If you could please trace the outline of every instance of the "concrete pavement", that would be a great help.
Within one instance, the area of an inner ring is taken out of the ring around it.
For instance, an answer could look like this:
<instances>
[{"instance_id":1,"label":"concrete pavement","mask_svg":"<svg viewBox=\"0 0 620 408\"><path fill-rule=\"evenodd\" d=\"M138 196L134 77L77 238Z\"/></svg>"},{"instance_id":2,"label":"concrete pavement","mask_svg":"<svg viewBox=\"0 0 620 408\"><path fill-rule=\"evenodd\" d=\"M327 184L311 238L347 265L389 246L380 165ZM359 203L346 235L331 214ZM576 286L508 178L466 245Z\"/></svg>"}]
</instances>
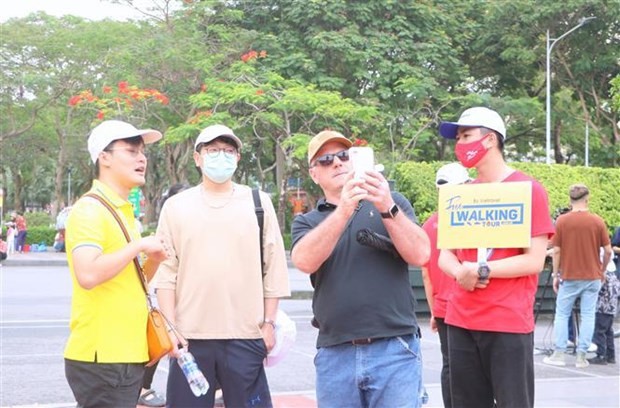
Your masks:
<instances>
[{"instance_id":1,"label":"concrete pavement","mask_svg":"<svg viewBox=\"0 0 620 408\"><path fill-rule=\"evenodd\" d=\"M12 254L1 264L7 266L67 266L66 254L53 251L38 252L18 253ZM298 299L311 297L313 289L310 283L308 275L297 270L292 264L289 257L288 259L290 288L292 293L292 298Z\"/></svg>"},{"instance_id":2,"label":"concrete pavement","mask_svg":"<svg viewBox=\"0 0 620 408\"><path fill-rule=\"evenodd\" d=\"M620 407L620 384L619 365L591 366L584 369L575 368L573 355L567 356L567 367L553 367L542 364L543 357L552 347L553 339L552 316L544 315L537 320L535 335L535 344L539 353L534 356L536 381L536 407ZM315 351L314 344L316 337L316 331L310 327L311 309L308 297L312 292L308 277L293 268L290 270L291 288L293 293L304 294L302 299L283 300L282 305L297 324L298 330L297 342L287 359L277 366L268 369L269 380L273 390L274 405L278 408L316 407L314 392L314 378L312 361ZM441 357L437 335L430 330L427 316L418 315L422 331L422 352L424 359L424 378L429 397L428 407L441 407L441 391L439 382L441 365ZM41 253L15 254L2 263L6 268L0 269L4 284L10 274L21 275L27 268L19 267L29 265L47 275L44 266L66 265L65 254ZM161 363L156 376L158 391L165 391L166 363ZM40 401L36 406L51 408L75 406L66 399L67 404L51 404ZM4 300L13 296L8 286L4 286L2 296ZM2 326L5 330L13 323L2 321ZM3 357L3 364L11 362L10 357ZM18 403L10 406L35 406ZM2 354L11 354L7 347ZM29 303L33 309L37 303ZM616 328L620 321L616 318ZM615 347L619 347L617 338ZM9 303L4 303L5 309Z\"/></svg>"}]
</instances>

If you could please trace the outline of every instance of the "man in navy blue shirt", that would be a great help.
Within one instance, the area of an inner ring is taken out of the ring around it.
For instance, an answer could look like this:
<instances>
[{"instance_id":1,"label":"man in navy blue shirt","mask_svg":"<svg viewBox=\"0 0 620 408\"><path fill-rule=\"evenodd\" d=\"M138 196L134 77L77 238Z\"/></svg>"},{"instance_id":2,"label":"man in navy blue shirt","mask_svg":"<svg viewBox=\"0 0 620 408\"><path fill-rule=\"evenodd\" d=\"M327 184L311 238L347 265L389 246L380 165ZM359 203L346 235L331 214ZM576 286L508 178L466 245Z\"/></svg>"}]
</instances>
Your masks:
<instances>
[{"instance_id":1,"label":"man in navy blue shirt","mask_svg":"<svg viewBox=\"0 0 620 408\"><path fill-rule=\"evenodd\" d=\"M312 276L315 289L313 299L314 322L319 330L315 362L317 403L322 407L365 406L390 407L419 407L422 390L420 343L419 332L414 310L415 303L409 281L408 264L421 265L428 260L430 252L429 236L417 225L413 208L403 195L390 191L387 180L377 170L366 171L362 177L355 177L349 155L350 141L338 132L322 131L309 142L308 157L311 178L321 187L324 195L313 211L295 218L292 228L292 260L298 269ZM379 233L381 242L393 242L386 247L368 245L361 237L374 236Z\"/></svg>"}]
</instances>

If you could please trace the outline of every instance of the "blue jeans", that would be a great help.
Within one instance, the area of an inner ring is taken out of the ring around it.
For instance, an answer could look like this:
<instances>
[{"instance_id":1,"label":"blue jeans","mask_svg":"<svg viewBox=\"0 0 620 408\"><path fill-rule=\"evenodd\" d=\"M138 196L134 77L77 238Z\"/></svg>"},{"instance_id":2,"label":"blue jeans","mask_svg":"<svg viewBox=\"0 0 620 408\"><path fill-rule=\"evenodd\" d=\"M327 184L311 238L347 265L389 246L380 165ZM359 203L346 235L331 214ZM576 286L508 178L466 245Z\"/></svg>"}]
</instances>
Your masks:
<instances>
[{"instance_id":1,"label":"blue jeans","mask_svg":"<svg viewBox=\"0 0 620 408\"><path fill-rule=\"evenodd\" d=\"M422 360L420 352L420 338L414 334L388 338L365 345L354 345L349 343L328 347L319 348L314 361L316 369L316 390L318 407L325 408L366 407L420 407L420 395L422 388Z\"/></svg>"},{"instance_id":2,"label":"blue jeans","mask_svg":"<svg viewBox=\"0 0 620 408\"><path fill-rule=\"evenodd\" d=\"M568 338L568 321L570 317L573 306L577 298L580 298L580 311L581 321L577 346L577 352L586 353L591 343L594 330L596 306L598 295L601 285L601 280L565 280L560 284L556 302L556 312L554 321L555 341L555 351L564 352Z\"/></svg>"}]
</instances>

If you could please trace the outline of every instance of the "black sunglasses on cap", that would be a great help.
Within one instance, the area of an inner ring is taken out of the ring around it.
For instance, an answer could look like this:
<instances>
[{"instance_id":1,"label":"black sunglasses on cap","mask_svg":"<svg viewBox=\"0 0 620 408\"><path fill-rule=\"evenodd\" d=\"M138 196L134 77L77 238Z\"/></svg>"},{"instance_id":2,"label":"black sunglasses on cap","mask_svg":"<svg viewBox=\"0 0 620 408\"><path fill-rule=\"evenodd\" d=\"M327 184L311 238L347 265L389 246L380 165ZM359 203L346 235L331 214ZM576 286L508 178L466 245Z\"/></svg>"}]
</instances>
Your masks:
<instances>
[{"instance_id":1,"label":"black sunglasses on cap","mask_svg":"<svg viewBox=\"0 0 620 408\"><path fill-rule=\"evenodd\" d=\"M447 184L448 182L448 181L444 179L440 179L436 181L436 185L440 185Z\"/></svg>"},{"instance_id":2,"label":"black sunglasses on cap","mask_svg":"<svg viewBox=\"0 0 620 408\"><path fill-rule=\"evenodd\" d=\"M338 157L339 161L345 162L349 160L349 154L348 150L342 150L342 151L335 153L326 154L319 157L315 160L315 165L317 163L324 167L329 166L333 163L335 157Z\"/></svg>"}]
</instances>

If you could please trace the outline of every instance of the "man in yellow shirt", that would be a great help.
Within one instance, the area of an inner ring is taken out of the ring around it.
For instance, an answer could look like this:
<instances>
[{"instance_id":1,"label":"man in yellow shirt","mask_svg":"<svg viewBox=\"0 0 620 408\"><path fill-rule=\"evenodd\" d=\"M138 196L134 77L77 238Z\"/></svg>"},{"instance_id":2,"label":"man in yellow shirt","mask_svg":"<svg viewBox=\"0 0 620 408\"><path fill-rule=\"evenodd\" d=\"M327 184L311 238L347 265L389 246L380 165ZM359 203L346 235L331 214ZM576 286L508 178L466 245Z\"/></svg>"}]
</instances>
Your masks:
<instances>
[{"instance_id":1,"label":"man in yellow shirt","mask_svg":"<svg viewBox=\"0 0 620 408\"><path fill-rule=\"evenodd\" d=\"M161 240L155 237L141 238L135 226L132 207L128 199L131 188L144 185L147 162L143 146L161 139L162 134L154 130L140 130L125 122L109 120L103 122L91 131L88 141L88 150L96 169L96 177L90 191L106 200L117 213L132 238L128 243L118 223L110 211L99 201L91 197L84 197L77 201L68 218L66 226L66 250L73 286L70 332L64 355L66 377L79 407L136 407L141 387L145 363L148 359L146 335L147 306L143 289L132 260L143 253L157 263L167 258L166 251Z\"/></svg>"}]
</instances>

